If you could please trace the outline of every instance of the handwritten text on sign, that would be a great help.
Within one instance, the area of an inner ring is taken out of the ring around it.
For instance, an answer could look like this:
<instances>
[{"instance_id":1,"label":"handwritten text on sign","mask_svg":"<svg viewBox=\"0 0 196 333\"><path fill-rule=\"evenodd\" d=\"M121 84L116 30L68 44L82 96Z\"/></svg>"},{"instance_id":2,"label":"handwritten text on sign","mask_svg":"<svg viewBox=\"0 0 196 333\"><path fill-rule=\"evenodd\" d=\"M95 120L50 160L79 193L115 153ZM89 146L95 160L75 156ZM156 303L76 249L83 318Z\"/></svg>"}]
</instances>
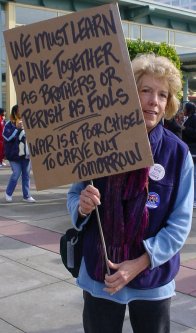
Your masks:
<instances>
[{"instance_id":1,"label":"handwritten text on sign","mask_svg":"<svg viewBox=\"0 0 196 333\"><path fill-rule=\"evenodd\" d=\"M107 175L129 171L152 164L152 159L142 114L140 108L131 66L122 31L117 5L111 4L64 16L30 25L9 30L4 33L9 60L27 136L37 190L65 184L80 180L91 179Z\"/></svg>"}]
</instances>

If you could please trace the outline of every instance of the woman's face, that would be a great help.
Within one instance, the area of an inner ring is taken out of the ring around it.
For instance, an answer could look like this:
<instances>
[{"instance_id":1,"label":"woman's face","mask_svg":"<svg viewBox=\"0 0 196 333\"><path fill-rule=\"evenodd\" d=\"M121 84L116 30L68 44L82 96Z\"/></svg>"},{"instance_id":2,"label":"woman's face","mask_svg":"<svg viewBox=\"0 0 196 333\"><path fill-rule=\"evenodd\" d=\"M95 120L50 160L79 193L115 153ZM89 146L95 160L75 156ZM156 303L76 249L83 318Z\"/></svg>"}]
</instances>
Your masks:
<instances>
[{"instance_id":1,"label":"woman's face","mask_svg":"<svg viewBox=\"0 0 196 333\"><path fill-rule=\"evenodd\" d=\"M138 91L142 109L147 129L149 133L160 121L164 115L168 99L169 94L167 81L164 79L157 78L150 74L146 74L142 76L142 77L139 83Z\"/></svg>"}]
</instances>

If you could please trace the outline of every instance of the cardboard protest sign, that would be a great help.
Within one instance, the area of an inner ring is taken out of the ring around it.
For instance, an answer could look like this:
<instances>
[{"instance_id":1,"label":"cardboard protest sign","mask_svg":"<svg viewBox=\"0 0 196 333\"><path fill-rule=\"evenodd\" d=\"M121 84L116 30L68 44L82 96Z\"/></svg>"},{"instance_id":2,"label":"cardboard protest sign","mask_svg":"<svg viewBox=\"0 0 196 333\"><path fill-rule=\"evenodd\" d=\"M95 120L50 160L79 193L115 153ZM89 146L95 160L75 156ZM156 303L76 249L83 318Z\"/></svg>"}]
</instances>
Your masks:
<instances>
[{"instance_id":1,"label":"cardboard protest sign","mask_svg":"<svg viewBox=\"0 0 196 333\"><path fill-rule=\"evenodd\" d=\"M39 190L83 180L87 180L113 174L120 173L152 165L153 161L131 66L123 34L119 12L116 4L109 4L29 25L15 28L4 32L7 51L18 100L28 141L36 187Z\"/></svg>"}]
</instances>

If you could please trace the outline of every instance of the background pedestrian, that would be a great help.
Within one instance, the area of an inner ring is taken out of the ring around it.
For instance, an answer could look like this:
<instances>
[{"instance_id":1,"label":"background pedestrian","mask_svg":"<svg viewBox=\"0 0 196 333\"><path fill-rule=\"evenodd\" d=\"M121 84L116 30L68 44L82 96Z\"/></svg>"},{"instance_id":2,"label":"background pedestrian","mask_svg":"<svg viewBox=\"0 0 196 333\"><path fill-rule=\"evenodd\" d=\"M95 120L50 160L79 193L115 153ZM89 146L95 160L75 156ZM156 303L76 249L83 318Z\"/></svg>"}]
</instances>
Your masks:
<instances>
[{"instance_id":1,"label":"background pedestrian","mask_svg":"<svg viewBox=\"0 0 196 333\"><path fill-rule=\"evenodd\" d=\"M10 178L6 189L5 198L7 202L11 202L13 200L12 196L18 181L20 175L22 179L22 186L23 200L34 204L35 200L30 194L30 171L31 167L25 133L18 105L14 105L11 111L10 120L6 124L3 131L3 136L5 144L5 153L6 157L10 164L12 170L12 174Z\"/></svg>"}]
</instances>

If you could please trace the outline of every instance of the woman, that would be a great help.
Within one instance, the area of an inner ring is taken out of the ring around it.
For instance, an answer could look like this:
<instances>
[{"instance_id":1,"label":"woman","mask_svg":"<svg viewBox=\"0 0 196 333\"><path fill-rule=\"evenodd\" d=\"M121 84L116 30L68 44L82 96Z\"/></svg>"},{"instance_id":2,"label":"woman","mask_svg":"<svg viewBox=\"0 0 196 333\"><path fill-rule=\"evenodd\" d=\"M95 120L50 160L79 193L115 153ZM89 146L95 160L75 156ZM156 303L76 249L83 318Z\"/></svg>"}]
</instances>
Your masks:
<instances>
[{"instance_id":1,"label":"woman","mask_svg":"<svg viewBox=\"0 0 196 333\"><path fill-rule=\"evenodd\" d=\"M26 138L20 113L18 105L14 105L11 111L10 120L6 124L3 131L3 136L5 144L5 153L6 157L9 161L12 170L12 174L10 178L6 189L5 198L7 202L12 202L12 196L19 178L22 174L22 184L23 200L30 203L34 203L35 199L30 195L30 170L31 166L30 163L30 159L26 142Z\"/></svg>"},{"instance_id":2,"label":"woman","mask_svg":"<svg viewBox=\"0 0 196 333\"><path fill-rule=\"evenodd\" d=\"M170 308L171 298L175 293L175 284L174 279L179 269L179 253L190 231L192 218L193 186L193 162L187 146L175 135L163 127L162 122L163 118L171 119L178 110L178 100L176 96L181 87L180 73L168 59L151 54L136 57L132 63L142 109L155 163L153 167L98 179L94 181L94 186L83 183L74 184L68 194L68 206L74 226L78 229L82 229L86 224L83 252L83 258L77 283L83 290L84 301L83 322L85 333L121 333L125 314L126 304L128 304L130 320L134 333L170 333ZM107 274L94 210L96 205L100 205L99 209L108 255L111 274Z\"/></svg>"}]
</instances>

